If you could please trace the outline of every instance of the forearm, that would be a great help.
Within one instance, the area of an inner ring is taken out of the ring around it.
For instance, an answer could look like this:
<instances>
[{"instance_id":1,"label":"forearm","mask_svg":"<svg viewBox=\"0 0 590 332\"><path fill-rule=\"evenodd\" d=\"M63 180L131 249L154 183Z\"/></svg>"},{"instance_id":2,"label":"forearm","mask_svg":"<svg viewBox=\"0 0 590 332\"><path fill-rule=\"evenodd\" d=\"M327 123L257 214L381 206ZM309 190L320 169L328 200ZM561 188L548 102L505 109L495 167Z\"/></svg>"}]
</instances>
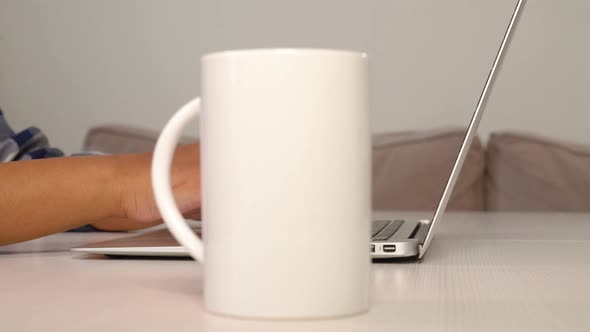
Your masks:
<instances>
[{"instance_id":1,"label":"forearm","mask_svg":"<svg viewBox=\"0 0 590 332\"><path fill-rule=\"evenodd\" d=\"M118 174L118 165L120 165L120 156L96 156L94 157L71 157L6 163L0 164L0 245L18 242L51 234L106 219L125 217L121 208L121 180Z\"/></svg>"}]
</instances>

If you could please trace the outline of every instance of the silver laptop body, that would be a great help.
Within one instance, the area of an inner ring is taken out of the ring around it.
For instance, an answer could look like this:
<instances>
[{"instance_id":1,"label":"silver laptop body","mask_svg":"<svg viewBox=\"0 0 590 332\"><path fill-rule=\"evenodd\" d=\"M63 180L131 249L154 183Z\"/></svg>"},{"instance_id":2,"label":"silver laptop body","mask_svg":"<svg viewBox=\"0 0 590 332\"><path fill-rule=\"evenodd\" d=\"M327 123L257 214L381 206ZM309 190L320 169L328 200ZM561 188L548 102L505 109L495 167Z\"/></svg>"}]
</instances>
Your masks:
<instances>
[{"instance_id":1,"label":"silver laptop body","mask_svg":"<svg viewBox=\"0 0 590 332\"><path fill-rule=\"evenodd\" d=\"M483 114L486 98L495 78L496 71L500 66L513 29L519 16L523 0L518 0L488 76L485 83L468 127L458 155L450 174L438 205L431 220L404 221L389 220L387 226L379 232L374 232L382 226L375 227L375 221L373 225L373 239L371 245L371 251L373 258L388 258L417 256L418 260L424 256L431 243L434 233L435 226L439 223L444 213L470 148ZM384 231L391 232L388 226L398 230L388 239L381 236Z\"/></svg>"},{"instance_id":2,"label":"silver laptop body","mask_svg":"<svg viewBox=\"0 0 590 332\"><path fill-rule=\"evenodd\" d=\"M474 138L482 116L487 95L495 79L495 74L500 65L512 31L518 19L523 0L518 0L515 8L476 106L457 157L437 207L431 220L378 219L372 222L372 240L370 246L371 255L375 259L383 259L407 257L415 257L421 260L429 247L433 237L435 226L439 223L445 211L461 170ZM124 238L90 244L82 247L72 248L73 251L111 255L142 256L189 257L188 252L176 242L170 233L164 227L159 229ZM194 232L200 233L200 225L196 224L193 228Z\"/></svg>"}]
</instances>

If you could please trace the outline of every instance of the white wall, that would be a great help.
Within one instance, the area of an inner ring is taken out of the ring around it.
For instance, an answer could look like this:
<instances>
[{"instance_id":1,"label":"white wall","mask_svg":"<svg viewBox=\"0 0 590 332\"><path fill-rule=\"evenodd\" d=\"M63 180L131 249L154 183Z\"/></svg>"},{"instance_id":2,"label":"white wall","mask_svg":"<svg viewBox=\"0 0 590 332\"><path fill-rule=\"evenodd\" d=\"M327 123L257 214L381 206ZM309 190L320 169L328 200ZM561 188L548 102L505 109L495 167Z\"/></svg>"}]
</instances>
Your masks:
<instances>
[{"instance_id":1,"label":"white wall","mask_svg":"<svg viewBox=\"0 0 590 332\"><path fill-rule=\"evenodd\" d=\"M55 145L72 152L79 148L84 132L91 126L104 123L120 123L158 129L176 108L199 92L199 57L204 53L221 49L288 46L358 49L369 53L373 131L382 131L466 124L514 6L515 0L288 0L214 1L102 0L0 0L0 104L16 129L35 124L46 131ZM521 129L590 144L590 103L586 97L590 81L590 2L583 0L528 0L481 125L482 136L496 129Z\"/></svg>"}]
</instances>

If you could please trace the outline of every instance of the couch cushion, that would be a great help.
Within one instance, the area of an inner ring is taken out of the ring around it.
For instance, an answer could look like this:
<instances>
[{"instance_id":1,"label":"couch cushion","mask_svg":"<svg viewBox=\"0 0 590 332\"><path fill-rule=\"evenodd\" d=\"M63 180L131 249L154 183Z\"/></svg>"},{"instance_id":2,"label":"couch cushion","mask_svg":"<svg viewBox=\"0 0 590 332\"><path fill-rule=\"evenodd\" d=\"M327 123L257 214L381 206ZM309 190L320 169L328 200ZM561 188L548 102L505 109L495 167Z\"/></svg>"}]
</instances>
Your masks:
<instances>
[{"instance_id":1,"label":"couch cushion","mask_svg":"<svg viewBox=\"0 0 590 332\"><path fill-rule=\"evenodd\" d=\"M379 210L435 210L456 158L465 133L465 129L437 129L431 130L378 134L373 137L373 208ZM448 210L483 210L483 189L484 153L480 140L476 137L471 148L448 206Z\"/></svg>"},{"instance_id":2,"label":"couch cushion","mask_svg":"<svg viewBox=\"0 0 590 332\"><path fill-rule=\"evenodd\" d=\"M154 148L160 131L119 125L104 125L91 128L87 134L83 146L84 151L100 152L109 154L136 153L152 151ZM194 143L198 139L190 137L182 137L179 142L182 144Z\"/></svg>"},{"instance_id":3,"label":"couch cushion","mask_svg":"<svg viewBox=\"0 0 590 332\"><path fill-rule=\"evenodd\" d=\"M531 134L512 132L492 133L488 144L486 181L487 187L486 208L492 211L590 211L590 146L586 146L568 143Z\"/></svg>"}]
</instances>

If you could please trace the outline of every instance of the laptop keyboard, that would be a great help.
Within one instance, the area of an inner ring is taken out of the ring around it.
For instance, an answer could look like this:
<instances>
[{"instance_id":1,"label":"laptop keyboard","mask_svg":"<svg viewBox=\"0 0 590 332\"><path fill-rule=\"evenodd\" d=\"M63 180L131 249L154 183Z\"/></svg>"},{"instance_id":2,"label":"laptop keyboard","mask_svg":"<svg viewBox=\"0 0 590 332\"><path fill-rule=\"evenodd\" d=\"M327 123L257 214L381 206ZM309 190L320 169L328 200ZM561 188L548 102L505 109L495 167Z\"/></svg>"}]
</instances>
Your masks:
<instances>
[{"instance_id":1,"label":"laptop keyboard","mask_svg":"<svg viewBox=\"0 0 590 332\"><path fill-rule=\"evenodd\" d=\"M378 241L382 241L387 240L399 229L404 222L404 220L393 220L395 221L387 220L375 220L372 224L372 240Z\"/></svg>"},{"instance_id":2,"label":"laptop keyboard","mask_svg":"<svg viewBox=\"0 0 590 332\"><path fill-rule=\"evenodd\" d=\"M391 221L389 220L374 220L372 223L372 231L371 236L373 237L376 235L388 225Z\"/></svg>"}]
</instances>

